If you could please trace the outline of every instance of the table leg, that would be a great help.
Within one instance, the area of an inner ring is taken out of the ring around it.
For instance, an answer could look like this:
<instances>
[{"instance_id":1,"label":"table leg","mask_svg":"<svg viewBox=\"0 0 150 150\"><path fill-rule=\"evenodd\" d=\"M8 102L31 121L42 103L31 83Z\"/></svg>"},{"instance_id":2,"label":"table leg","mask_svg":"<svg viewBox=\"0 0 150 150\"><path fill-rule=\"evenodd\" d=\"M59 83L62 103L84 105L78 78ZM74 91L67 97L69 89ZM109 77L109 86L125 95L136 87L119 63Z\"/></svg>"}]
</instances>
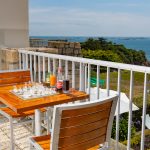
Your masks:
<instances>
[{"instance_id":1,"label":"table leg","mask_svg":"<svg viewBox=\"0 0 150 150\"><path fill-rule=\"evenodd\" d=\"M35 134L36 136L40 136L41 134L41 113L39 109L35 109Z\"/></svg>"}]
</instances>

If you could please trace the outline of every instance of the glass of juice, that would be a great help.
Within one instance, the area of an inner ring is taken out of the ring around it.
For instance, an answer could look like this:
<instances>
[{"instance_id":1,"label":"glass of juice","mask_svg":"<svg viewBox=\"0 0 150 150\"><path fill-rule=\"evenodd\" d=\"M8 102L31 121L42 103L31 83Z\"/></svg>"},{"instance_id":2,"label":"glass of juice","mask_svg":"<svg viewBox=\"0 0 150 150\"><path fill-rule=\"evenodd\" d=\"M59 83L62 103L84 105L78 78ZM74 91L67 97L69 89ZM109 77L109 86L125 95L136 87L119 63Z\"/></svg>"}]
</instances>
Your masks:
<instances>
[{"instance_id":1,"label":"glass of juice","mask_svg":"<svg viewBox=\"0 0 150 150\"><path fill-rule=\"evenodd\" d=\"M50 86L52 87L56 87L56 84L57 80L55 75L50 75Z\"/></svg>"}]
</instances>

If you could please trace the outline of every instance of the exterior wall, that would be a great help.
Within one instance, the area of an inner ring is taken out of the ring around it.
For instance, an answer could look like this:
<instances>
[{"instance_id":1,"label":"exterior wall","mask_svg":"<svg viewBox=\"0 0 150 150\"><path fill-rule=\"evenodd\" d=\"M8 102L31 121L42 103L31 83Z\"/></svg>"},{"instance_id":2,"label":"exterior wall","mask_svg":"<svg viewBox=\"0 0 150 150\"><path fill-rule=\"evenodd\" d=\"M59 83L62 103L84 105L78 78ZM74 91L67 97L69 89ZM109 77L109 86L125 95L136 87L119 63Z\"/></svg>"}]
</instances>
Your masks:
<instances>
[{"instance_id":1,"label":"exterior wall","mask_svg":"<svg viewBox=\"0 0 150 150\"><path fill-rule=\"evenodd\" d=\"M76 42L61 42L52 41L48 42L48 48L42 47L44 48L40 47L36 48L36 47L25 48L26 50L33 51L48 53L55 54L65 55L72 56L77 56L77 57L81 55L81 47L80 43ZM0 70L7 70L18 69L19 67L19 61L18 48L0 48ZM71 70L71 64L69 64L69 70ZM41 65L41 69L42 71L42 67ZM47 66L47 61L46 64Z\"/></svg>"},{"instance_id":2,"label":"exterior wall","mask_svg":"<svg viewBox=\"0 0 150 150\"><path fill-rule=\"evenodd\" d=\"M10 70L19 69L19 56L18 49L16 48L4 48L0 49L0 70ZM24 48L27 50L41 52L56 54L58 54L58 49L52 48ZM42 69L42 62L41 64L41 71ZM46 65L47 67L47 63L46 61ZM37 69L38 71L38 68Z\"/></svg>"},{"instance_id":3,"label":"exterior wall","mask_svg":"<svg viewBox=\"0 0 150 150\"><path fill-rule=\"evenodd\" d=\"M7 47L11 48L28 47L29 45L28 25L28 0L0 0L0 47Z\"/></svg>"},{"instance_id":4,"label":"exterior wall","mask_svg":"<svg viewBox=\"0 0 150 150\"><path fill-rule=\"evenodd\" d=\"M0 49L0 70L11 70L18 69L19 67L19 57L18 50L16 49Z\"/></svg>"},{"instance_id":5,"label":"exterior wall","mask_svg":"<svg viewBox=\"0 0 150 150\"><path fill-rule=\"evenodd\" d=\"M51 48L57 48L58 50L58 54L64 55L75 56L80 56L81 52L81 46L79 42L68 42L54 41L49 41L48 43L48 47Z\"/></svg>"},{"instance_id":6,"label":"exterior wall","mask_svg":"<svg viewBox=\"0 0 150 150\"><path fill-rule=\"evenodd\" d=\"M52 48L56 48L58 49L58 53L57 54L65 55L74 56L80 56L81 52L81 46L79 42L69 42L60 40L54 41L49 40L45 39L30 39L30 47L38 47L36 48L43 47Z\"/></svg>"}]
</instances>

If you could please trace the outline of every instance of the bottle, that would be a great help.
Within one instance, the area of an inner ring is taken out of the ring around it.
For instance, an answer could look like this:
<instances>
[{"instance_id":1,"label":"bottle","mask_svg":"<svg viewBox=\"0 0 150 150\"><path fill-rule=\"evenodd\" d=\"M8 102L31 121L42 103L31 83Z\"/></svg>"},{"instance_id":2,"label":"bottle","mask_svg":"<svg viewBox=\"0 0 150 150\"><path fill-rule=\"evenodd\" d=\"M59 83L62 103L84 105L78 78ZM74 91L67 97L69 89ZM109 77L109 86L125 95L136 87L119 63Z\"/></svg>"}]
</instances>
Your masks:
<instances>
[{"instance_id":1,"label":"bottle","mask_svg":"<svg viewBox=\"0 0 150 150\"><path fill-rule=\"evenodd\" d=\"M62 68L60 66L58 69L57 80L57 82L56 87L58 92L62 92L63 82Z\"/></svg>"}]
</instances>

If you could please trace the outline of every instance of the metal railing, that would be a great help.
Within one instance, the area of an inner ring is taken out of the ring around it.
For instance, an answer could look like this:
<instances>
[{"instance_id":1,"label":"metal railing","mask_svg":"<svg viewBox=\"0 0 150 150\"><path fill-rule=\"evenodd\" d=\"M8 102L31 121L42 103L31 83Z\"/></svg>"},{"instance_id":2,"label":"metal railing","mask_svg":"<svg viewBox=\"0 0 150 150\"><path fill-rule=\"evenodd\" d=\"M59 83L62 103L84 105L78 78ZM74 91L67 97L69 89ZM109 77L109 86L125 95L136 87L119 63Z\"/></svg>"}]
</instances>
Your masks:
<instances>
[{"instance_id":1,"label":"metal railing","mask_svg":"<svg viewBox=\"0 0 150 150\"><path fill-rule=\"evenodd\" d=\"M147 92L148 74L150 74L150 68L145 66L141 66L126 64L112 62L96 60L77 57L68 56L52 54L37 52L29 51L21 49L19 51L19 63L20 69L25 69L30 68L32 77L32 80L45 81L45 76L46 72L51 72L55 73L57 66L62 66L62 64L64 64L65 70L65 76L68 76L68 63L70 67L71 65L72 87L72 88L76 88L75 87L76 80L79 80L79 90L83 90L84 92L87 88L90 95L91 83L90 85L91 79L90 81L91 75L91 66L96 66L96 68L97 74L96 72L97 80L97 88L96 86L97 91L96 95L98 100L100 94L99 93L100 70L100 67L106 67L107 69L106 86L107 91L107 95L109 96L110 86L110 69L115 69L118 73L117 90L119 97L117 109L116 124L116 144L115 149L118 150L119 136L119 131L120 109L120 104L121 82L121 72L122 70L126 70L130 71L130 79L129 100L130 98L129 105L128 130L128 137L127 150L130 150L131 146L131 137L132 115L132 108L133 94L134 72L140 72L145 74L144 79L143 103L142 118L141 144L141 150L144 150L145 132L144 134L145 128L145 119L146 115L147 99ZM80 65L79 66L79 78L77 79L75 73L76 75L76 64Z\"/></svg>"}]
</instances>

